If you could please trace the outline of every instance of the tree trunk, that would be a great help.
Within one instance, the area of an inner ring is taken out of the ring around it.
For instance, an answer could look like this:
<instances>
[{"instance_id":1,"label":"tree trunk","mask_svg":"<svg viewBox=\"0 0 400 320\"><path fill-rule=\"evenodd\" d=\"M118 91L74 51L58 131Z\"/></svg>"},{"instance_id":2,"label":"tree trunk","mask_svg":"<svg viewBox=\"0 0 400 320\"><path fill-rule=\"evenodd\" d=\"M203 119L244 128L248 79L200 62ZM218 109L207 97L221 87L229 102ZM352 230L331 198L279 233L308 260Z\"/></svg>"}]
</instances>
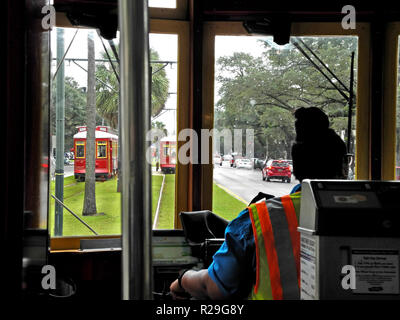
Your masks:
<instances>
[{"instance_id":1,"label":"tree trunk","mask_svg":"<svg viewBox=\"0 0 400 320\"><path fill-rule=\"evenodd\" d=\"M96 152L95 143L96 110L95 74L95 65L94 36L94 32L88 32L88 65L87 102L86 122L87 126L86 153L85 191L84 203L82 215L94 215L97 213L95 191L95 150Z\"/></svg>"}]
</instances>

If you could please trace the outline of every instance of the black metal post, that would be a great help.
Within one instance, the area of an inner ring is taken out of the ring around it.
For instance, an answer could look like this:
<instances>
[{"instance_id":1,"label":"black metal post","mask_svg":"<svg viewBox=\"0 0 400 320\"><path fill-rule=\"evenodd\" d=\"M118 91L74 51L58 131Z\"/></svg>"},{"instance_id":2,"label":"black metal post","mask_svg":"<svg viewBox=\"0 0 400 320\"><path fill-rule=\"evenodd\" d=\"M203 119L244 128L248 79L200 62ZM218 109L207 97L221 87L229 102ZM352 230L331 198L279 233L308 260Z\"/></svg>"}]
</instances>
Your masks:
<instances>
[{"instance_id":1,"label":"black metal post","mask_svg":"<svg viewBox=\"0 0 400 320\"><path fill-rule=\"evenodd\" d=\"M64 181L64 137L65 115L65 94L64 71L64 62L62 61L64 56L64 30L60 27L57 31L57 61L59 66L56 81L56 155L55 184L55 196L61 201L63 201ZM55 213L54 236L61 236L63 231L63 208L59 203L55 203Z\"/></svg>"}]
</instances>

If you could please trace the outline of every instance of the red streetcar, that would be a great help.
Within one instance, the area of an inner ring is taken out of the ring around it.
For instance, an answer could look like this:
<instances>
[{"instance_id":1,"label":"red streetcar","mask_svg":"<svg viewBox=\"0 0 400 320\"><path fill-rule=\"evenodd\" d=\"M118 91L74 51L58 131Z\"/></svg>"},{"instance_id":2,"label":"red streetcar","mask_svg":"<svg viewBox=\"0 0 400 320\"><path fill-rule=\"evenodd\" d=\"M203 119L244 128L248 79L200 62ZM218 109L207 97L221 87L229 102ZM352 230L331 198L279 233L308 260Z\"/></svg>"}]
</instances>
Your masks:
<instances>
[{"instance_id":1,"label":"red streetcar","mask_svg":"<svg viewBox=\"0 0 400 320\"><path fill-rule=\"evenodd\" d=\"M160 167L162 172L165 173L175 173L176 167L177 154L176 149L176 138L175 136L171 136L169 137L165 137L160 140Z\"/></svg>"},{"instance_id":2,"label":"red streetcar","mask_svg":"<svg viewBox=\"0 0 400 320\"><path fill-rule=\"evenodd\" d=\"M96 146L95 174L96 178L100 178L109 179L117 173L118 165L118 136L112 132L110 127L105 126L97 126L95 134ZM85 177L86 161L86 138L87 130L86 126L80 126L78 129L78 133L74 135L74 175L76 180L84 181Z\"/></svg>"}]
</instances>

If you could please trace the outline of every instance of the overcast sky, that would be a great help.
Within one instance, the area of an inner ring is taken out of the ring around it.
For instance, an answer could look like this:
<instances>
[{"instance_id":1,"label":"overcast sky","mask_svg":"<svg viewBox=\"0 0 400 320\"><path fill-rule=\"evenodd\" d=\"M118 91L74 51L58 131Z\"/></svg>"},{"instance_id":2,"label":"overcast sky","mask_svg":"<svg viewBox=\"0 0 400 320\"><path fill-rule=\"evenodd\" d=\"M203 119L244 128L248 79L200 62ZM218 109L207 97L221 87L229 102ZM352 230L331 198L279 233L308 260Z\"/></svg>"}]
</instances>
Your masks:
<instances>
[{"instance_id":1,"label":"overcast sky","mask_svg":"<svg viewBox=\"0 0 400 320\"><path fill-rule=\"evenodd\" d=\"M244 36L240 37L232 36L217 36L215 43L215 56L216 60L221 56L231 55L235 52L244 52L252 54L254 56L260 56L263 50L256 37L248 37ZM65 58L76 58L87 59L87 37L89 32L92 32L95 43L95 55L96 59L102 58L101 54L104 50L100 39L96 32L85 29L80 28ZM149 41L150 47L159 53L160 60L169 61L177 61L177 35L157 34L150 34ZM176 100L177 84L177 64L173 63L164 68L170 81L169 92L169 98L166 104L166 109L176 109L177 99ZM72 62L65 62L65 76L73 77L78 82L80 87L86 87L87 81L87 73ZM176 134L175 130L176 126L176 110L168 110L158 117L155 121L160 121L166 124L169 134ZM64 42L65 49L66 51L77 29L64 29ZM57 40L56 36L57 32L53 29L51 40L52 56L56 57ZM78 62L83 68L87 69L87 61ZM52 71L54 74L56 67L56 62L52 61ZM104 41L106 48L111 51L108 42ZM216 100L218 99L217 92L219 88L215 88ZM118 38L114 41L118 44Z\"/></svg>"}]
</instances>

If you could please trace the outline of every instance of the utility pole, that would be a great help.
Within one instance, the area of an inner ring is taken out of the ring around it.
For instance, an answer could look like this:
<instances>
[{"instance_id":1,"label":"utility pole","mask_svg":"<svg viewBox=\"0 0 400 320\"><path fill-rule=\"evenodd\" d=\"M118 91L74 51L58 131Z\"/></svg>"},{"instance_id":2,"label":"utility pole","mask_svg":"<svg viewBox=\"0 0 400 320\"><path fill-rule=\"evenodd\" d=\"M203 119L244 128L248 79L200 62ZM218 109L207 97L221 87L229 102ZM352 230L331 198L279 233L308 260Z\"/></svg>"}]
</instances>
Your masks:
<instances>
[{"instance_id":1,"label":"utility pole","mask_svg":"<svg viewBox=\"0 0 400 320\"><path fill-rule=\"evenodd\" d=\"M58 200L63 201L64 171L64 148L65 106L65 94L64 71L64 64L62 60L64 55L64 30L61 28L57 28L57 65L59 67L56 79L56 158L55 181L55 195ZM55 215L54 236L62 236L63 228L63 207L57 201L55 204Z\"/></svg>"}]
</instances>

